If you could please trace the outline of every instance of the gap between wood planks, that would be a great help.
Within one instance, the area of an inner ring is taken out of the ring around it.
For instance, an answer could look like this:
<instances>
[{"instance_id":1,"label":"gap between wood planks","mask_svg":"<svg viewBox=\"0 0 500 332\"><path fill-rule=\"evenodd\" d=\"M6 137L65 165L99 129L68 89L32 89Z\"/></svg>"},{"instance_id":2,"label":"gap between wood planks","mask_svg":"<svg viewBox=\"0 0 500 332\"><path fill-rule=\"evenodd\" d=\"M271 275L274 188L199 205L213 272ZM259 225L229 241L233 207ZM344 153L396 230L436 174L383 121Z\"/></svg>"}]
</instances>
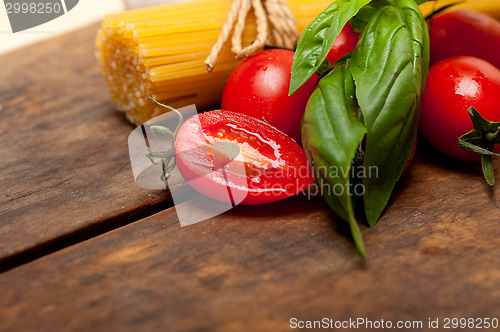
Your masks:
<instances>
[{"instance_id":1,"label":"gap between wood planks","mask_svg":"<svg viewBox=\"0 0 500 332\"><path fill-rule=\"evenodd\" d=\"M39 244L22 251L0 259L0 273L3 273L53 253L104 234L123 227L132 223L140 221L148 217L166 210L174 206L172 197L156 204L137 207L131 207L109 216L101 219L92 224L50 240Z\"/></svg>"}]
</instances>

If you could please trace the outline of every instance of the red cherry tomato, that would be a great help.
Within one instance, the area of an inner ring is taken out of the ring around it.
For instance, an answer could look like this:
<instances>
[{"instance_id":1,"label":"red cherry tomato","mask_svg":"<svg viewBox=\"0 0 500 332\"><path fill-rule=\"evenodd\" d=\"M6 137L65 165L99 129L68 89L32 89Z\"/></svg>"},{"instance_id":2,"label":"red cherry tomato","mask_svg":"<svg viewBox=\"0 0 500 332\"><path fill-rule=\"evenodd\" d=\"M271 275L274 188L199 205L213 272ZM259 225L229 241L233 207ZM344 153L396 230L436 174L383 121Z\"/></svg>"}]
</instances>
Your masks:
<instances>
[{"instance_id":1,"label":"red cherry tomato","mask_svg":"<svg viewBox=\"0 0 500 332\"><path fill-rule=\"evenodd\" d=\"M270 124L287 134L300 143L300 124L308 100L314 89L317 75L313 75L294 95L288 96L294 52L280 49L274 49L261 52L247 59L237 67L231 75L224 89L221 106L222 109L249 115L262 120L263 118Z\"/></svg>"},{"instance_id":2,"label":"red cherry tomato","mask_svg":"<svg viewBox=\"0 0 500 332\"><path fill-rule=\"evenodd\" d=\"M359 39L360 34L354 31L350 24L348 22L341 31L334 43L330 51L327 56L327 59L333 64L342 57L348 53L353 51L355 49Z\"/></svg>"},{"instance_id":3,"label":"red cherry tomato","mask_svg":"<svg viewBox=\"0 0 500 332\"><path fill-rule=\"evenodd\" d=\"M493 18L485 14L470 10L454 10L435 16L430 23L430 57L431 65L444 59L455 56L466 55L481 58L491 63L498 68L500 68L500 22Z\"/></svg>"},{"instance_id":4,"label":"red cherry tomato","mask_svg":"<svg viewBox=\"0 0 500 332\"><path fill-rule=\"evenodd\" d=\"M177 166L184 179L198 192L214 199L234 204L258 204L276 201L295 195L308 187L314 180L311 170L304 152L294 140L272 126L262 121L246 115L227 111L218 110L208 112L191 117L183 124L178 133L175 145Z\"/></svg>"},{"instance_id":5,"label":"red cherry tomato","mask_svg":"<svg viewBox=\"0 0 500 332\"><path fill-rule=\"evenodd\" d=\"M420 122L420 129L423 134L437 149L454 158L464 160L478 160L479 154L461 149L458 142L460 136L472 130L473 124L466 110L472 106L486 119L495 122L500 121L500 71L488 62L482 59L466 56L460 56L447 59L439 62L430 68L426 87L422 97L422 106Z\"/></svg>"}]
</instances>

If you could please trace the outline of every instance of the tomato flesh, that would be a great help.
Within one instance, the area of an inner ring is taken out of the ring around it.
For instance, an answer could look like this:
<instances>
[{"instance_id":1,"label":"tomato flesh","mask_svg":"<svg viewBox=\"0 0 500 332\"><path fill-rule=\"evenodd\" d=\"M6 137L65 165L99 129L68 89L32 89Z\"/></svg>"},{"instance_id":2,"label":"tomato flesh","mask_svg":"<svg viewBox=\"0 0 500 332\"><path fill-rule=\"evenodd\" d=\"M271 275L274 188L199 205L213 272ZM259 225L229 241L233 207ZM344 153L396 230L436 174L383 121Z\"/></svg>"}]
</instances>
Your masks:
<instances>
[{"instance_id":1,"label":"tomato flesh","mask_svg":"<svg viewBox=\"0 0 500 332\"><path fill-rule=\"evenodd\" d=\"M280 131L265 122L246 115L227 111L218 110L200 114L189 119L180 128L175 144L177 166L184 179L196 190L204 195L224 202L236 204L258 204L276 201L295 195L308 187L313 181L313 175L304 152L296 142Z\"/></svg>"},{"instance_id":2,"label":"tomato flesh","mask_svg":"<svg viewBox=\"0 0 500 332\"><path fill-rule=\"evenodd\" d=\"M348 22L341 31L335 40L333 45L327 56L327 58L332 65L338 60L348 53L354 51L357 45L359 38L360 34L354 31L350 24Z\"/></svg>"},{"instance_id":3,"label":"tomato flesh","mask_svg":"<svg viewBox=\"0 0 500 332\"><path fill-rule=\"evenodd\" d=\"M488 15L471 10L454 10L437 15L430 23L430 55L431 65L449 57L465 55L481 58L500 68L500 22Z\"/></svg>"},{"instance_id":4,"label":"tomato flesh","mask_svg":"<svg viewBox=\"0 0 500 332\"><path fill-rule=\"evenodd\" d=\"M472 122L467 112L468 107L473 107L486 119L493 122L500 122L500 71L488 62L478 58L466 56L460 56L443 60L430 68L426 87L422 97L422 106L420 122L420 129L424 136L439 150L451 157L462 160L476 160L480 158L479 154L461 149L458 142L459 137L473 129Z\"/></svg>"},{"instance_id":5,"label":"tomato flesh","mask_svg":"<svg viewBox=\"0 0 500 332\"><path fill-rule=\"evenodd\" d=\"M281 49L274 49L264 51L250 57L240 64L232 73L225 87L220 107L225 110L250 115L260 120L264 120L284 132L300 143L300 124L308 100L314 89L315 84L318 77L315 73L294 95L288 96L294 52Z\"/></svg>"}]
</instances>

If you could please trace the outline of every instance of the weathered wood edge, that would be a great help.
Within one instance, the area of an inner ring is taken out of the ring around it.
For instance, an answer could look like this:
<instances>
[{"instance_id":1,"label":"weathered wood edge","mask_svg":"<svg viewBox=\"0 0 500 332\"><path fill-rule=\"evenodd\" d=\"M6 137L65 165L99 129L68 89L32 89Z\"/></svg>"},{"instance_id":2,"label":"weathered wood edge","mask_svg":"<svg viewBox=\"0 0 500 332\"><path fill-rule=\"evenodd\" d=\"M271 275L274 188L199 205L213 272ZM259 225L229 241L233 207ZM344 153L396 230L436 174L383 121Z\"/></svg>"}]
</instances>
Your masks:
<instances>
[{"instance_id":1,"label":"weathered wood edge","mask_svg":"<svg viewBox=\"0 0 500 332\"><path fill-rule=\"evenodd\" d=\"M417 152L417 159L404 177L383 217L375 227L361 226L369 258L364 261L358 257L344 225L337 222L321 198L296 197L283 201L260 206L240 206L214 219L183 228L178 225L174 209L169 209L141 221L65 249L0 275L0 282L7 291L0 300L0 330L48 331L62 329L70 331L108 330L133 331L156 330L181 331L285 331L290 329L290 319L320 320L326 317L341 321L359 317L374 320L420 320L452 318L500 317L500 234L497 189L488 193L478 167L471 165L456 166L453 161L434 155L423 156Z\"/></svg>"},{"instance_id":2,"label":"weathered wood edge","mask_svg":"<svg viewBox=\"0 0 500 332\"><path fill-rule=\"evenodd\" d=\"M171 206L169 192L140 189L134 182L128 157L127 137L134 127L127 122L122 113L117 112L108 95L106 85L94 57L94 41L99 25L91 26L0 56L0 72L3 82L0 87L0 185L0 271L11 268L78 241L126 224Z\"/></svg>"}]
</instances>

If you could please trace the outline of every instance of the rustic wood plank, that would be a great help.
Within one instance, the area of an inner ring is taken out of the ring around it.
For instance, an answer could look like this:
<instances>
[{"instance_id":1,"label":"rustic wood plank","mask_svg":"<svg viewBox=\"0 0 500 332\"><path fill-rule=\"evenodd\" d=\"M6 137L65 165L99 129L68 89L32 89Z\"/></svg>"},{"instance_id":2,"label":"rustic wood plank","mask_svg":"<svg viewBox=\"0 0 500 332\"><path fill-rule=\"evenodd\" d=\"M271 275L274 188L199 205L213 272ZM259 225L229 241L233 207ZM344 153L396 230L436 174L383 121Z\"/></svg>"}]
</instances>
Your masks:
<instances>
[{"instance_id":1,"label":"rustic wood plank","mask_svg":"<svg viewBox=\"0 0 500 332\"><path fill-rule=\"evenodd\" d=\"M0 275L3 295L0 299L0 330L47 331L59 330L80 331L102 330L141 331L161 330L178 331L288 331L291 317L303 320L319 320L324 317L340 320L359 317L374 320L422 320L425 325L429 319L448 317L500 317L500 240L498 188L489 192L477 165L462 165L434 154L418 151L416 161L403 178L385 215L374 228L362 227L368 254L366 262L358 257L343 225L334 221L332 214L320 198L309 200L305 197L296 197L269 205L240 207L211 220L184 228L178 225L174 211L170 209L146 219L66 249Z\"/></svg>"},{"instance_id":2,"label":"rustic wood plank","mask_svg":"<svg viewBox=\"0 0 500 332\"><path fill-rule=\"evenodd\" d=\"M138 188L134 183L129 163L127 138L133 127L126 122L122 114L116 112L107 92L107 88L94 58L94 40L99 25L89 27L0 57L0 76L2 80L0 88L0 184L0 269L16 264L19 254L25 253L34 257L61 240L70 241L90 229L97 233L165 208L170 196L164 191L149 191Z\"/></svg>"}]
</instances>

